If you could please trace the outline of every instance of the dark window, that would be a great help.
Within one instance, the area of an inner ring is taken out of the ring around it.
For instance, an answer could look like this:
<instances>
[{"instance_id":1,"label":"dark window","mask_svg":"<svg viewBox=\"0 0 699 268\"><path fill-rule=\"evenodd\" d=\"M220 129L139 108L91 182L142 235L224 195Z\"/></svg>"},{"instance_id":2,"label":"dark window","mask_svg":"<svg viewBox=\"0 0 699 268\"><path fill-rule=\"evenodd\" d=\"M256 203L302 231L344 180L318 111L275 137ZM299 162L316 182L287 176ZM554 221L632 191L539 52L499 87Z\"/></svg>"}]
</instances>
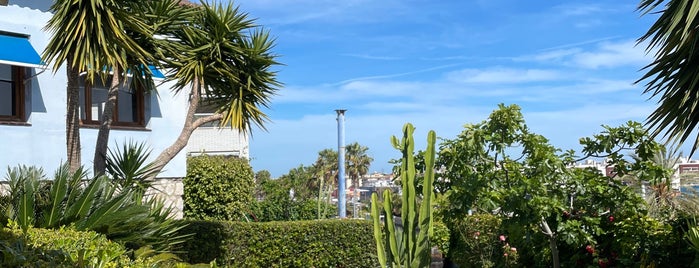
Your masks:
<instances>
[{"instance_id":1,"label":"dark window","mask_svg":"<svg viewBox=\"0 0 699 268\"><path fill-rule=\"evenodd\" d=\"M25 101L23 77L24 77L24 67L13 66L11 65L0 64L0 121L4 121L25 122Z\"/></svg>"},{"instance_id":2,"label":"dark window","mask_svg":"<svg viewBox=\"0 0 699 268\"><path fill-rule=\"evenodd\" d=\"M140 88L132 89L128 86L130 78L126 86L120 86L113 113L113 126L145 127L144 91ZM93 85L86 84L83 77L80 80L80 114L82 124L88 126L98 126L100 118L104 110L104 106L107 99L107 95L108 87L98 78L96 78ZM105 82L110 83L112 78L110 76Z\"/></svg>"}]
</instances>

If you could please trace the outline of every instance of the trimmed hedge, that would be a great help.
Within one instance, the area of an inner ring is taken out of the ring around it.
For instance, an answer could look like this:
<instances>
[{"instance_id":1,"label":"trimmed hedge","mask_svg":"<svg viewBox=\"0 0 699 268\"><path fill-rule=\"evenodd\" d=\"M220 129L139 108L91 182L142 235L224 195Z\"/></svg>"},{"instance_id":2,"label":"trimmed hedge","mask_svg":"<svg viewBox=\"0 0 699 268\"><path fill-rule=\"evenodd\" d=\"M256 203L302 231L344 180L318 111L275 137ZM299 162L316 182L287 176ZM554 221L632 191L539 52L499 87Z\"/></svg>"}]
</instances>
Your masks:
<instances>
[{"instance_id":1,"label":"trimmed hedge","mask_svg":"<svg viewBox=\"0 0 699 268\"><path fill-rule=\"evenodd\" d=\"M246 159L232 157L203 155L205 156L189 157L187 161L187 176L183 179L184 189L183 201L184 205L184 217L189 219L234 220L242 219L249 211L249 204L253 202L254 180L254 172Z\"/></svg>"},{"instance_id":2,"label":"trimmed hedge","mask_svg":"<svg viewBox=\"0 0 699 268\"><path fill-rule=\"evenodd\" d=\"M0 267L93 267L97 266L108 267L122 267L130 263L124 247L117 243L110 241L103 235L90 231L78 231L67 228L61 228L56 230L33 228L28 229L26 235L19 229L14 229L3 228L0 232L0 252L3 253L0 260Z\"/></svg>"},{"instance_id":3,"label":"trimmed hedge","mask_svg":"<svg viewBox=\"0 0 699 268\"><path fill-rule=\"evenodd\" d=\"M378 260L376 256L376 248L373 236L373 227L371 221L357 220L323 220L317 221L268 222L262 223L211 221L188 221L188 226L180 232L184 234L193 234L192 240L183 244L181 258L190 263L208 263L214 260L220 265L226 265L232 267L379 267Z\"/></svg>"}]
</instances>

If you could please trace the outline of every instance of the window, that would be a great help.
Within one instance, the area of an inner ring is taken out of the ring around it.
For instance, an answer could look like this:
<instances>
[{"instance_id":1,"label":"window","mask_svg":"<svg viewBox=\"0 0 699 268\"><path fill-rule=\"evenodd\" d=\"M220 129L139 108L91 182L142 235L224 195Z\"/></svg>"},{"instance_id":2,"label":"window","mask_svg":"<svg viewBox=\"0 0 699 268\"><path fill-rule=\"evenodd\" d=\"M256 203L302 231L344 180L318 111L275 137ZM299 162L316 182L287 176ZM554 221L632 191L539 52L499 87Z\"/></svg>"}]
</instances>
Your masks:
<instances>
[{"instance_id":1,"label":"window","mask_svg":"<svg viewBox=\"0 0 699 268\"><path fill-rule=\"evenodd\" d=\"M142 89L138 88L134 90L130 89L130 77L126 86L120 86L113 113L113 126L136 127L144 128L146 124L145 116L144 93ZM99 126L99 122L104 110L104 107L107 100L107 94L109 86L105 85L102 80L97 77L92 85L85 82L84 77L80 78L80 113L82 126ZM110 83L111 77L104 81Z\"/></svg>"},{"instance_id":2,"label":"window","mask_svg":"<svg viewBox=\"0 0 699 268\"><path fill-rule=\"evenodd\" d=\"M25 122L25 107L24 78L24 67L0 64L0 121L7 122Z\"/></svg>"}]
</instances>

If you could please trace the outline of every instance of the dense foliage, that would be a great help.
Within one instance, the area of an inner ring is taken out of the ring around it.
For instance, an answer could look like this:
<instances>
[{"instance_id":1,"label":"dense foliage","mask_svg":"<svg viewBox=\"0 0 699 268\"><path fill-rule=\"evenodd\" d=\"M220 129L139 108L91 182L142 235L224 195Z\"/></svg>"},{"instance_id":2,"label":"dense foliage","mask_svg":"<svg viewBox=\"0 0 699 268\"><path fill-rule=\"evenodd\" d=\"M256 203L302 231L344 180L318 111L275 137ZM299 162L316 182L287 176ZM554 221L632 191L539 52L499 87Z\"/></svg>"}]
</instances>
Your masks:
<instances>
[{"instance_id":1,"label":"dense foliage","mask_svg":"<svg viewBox=\"0 0 699 268\"><path fill-rule=\"evenodd\" d=\"M232 222L218 221L190 221L188 225L182 232L194 234L192 240L187 243L182 244L182 259L191 263L208 263L214 260L221 265L227 265L231 267L377 267L376 250L373 242L371 221L345 220L325 220L318 221L271 222L265 223Z\"/></svg>"},{"instance_id":2,"label":"dense foliage","mask_svg":"<svg viewBox=\"0 0 699 268\"><path fill-rule=\"evenodd\" d=\"M252 203L250 214L253 220L262 222L275 221L309 220L321 218L328 218L335 214L335 206L330 204L325 200L318 201L318 181L314 176L316 168L303 166L292 169L286 174L277 179L265 179L264 174L259 174L263 176L257 182L256 189L256 194L258 201ZM324 212L320 218L318 211L319 209Z\"/></svg>"},{"instance_id":3,"label":"dense foliage","mask_svg":"<svg viewBox=\"0 0 699 268\"><path fill-rule=\"evenodd\" d=\"M639 123L631 122L619 127L605 127L603 132L592 137L581 139L582 155L576 157L573 151L562 152L548 143L548 139L529 131L518 106L501 106L480 124L469 124L457 138L441 143L438 161L442 180L437 183L447 199L440 208L440 216L451 230L449 257L463 265L478 263L483 266L497 265L503 261L500 256L507 254L509 263L513 261L513 252L500 252L495 259L470 260L459 257L474 248L488 245L492 248L509 246L516 249L517 264L525 266L572 266L655 265L668 264L667 258L653 250L677 245L678 240L668 237L672 222L650 218L644 200L631 188L623 185L619 177L630 176L637 181L646 181L652 184L672 173L652 160L663 147L653 141ZM471 229L475 223L468 220L471 211L494 214L500 222L498 240L493 240L491 229ZM603 157L609 167L613 168L613 177L608 177L595 169L571 168L574 162L590 157ZM497 244L483 244L473 240L477 233L488 234L486 239ZM495 254L493 249L479 250L479 256Z\"/></svg>"},{"instance_id":4,"label":"dense foliage","mask_svg":"<svg viewBox=\"0 0 699 268\"><path fill-rule=\"evenodd\" d=\"M249 212L249 204L253 201L254 181L254 173L247 160L239 158L219 156L206 156L188 157L187 168L187 176L183 179L184 189L184 217L193 219L241 220L245 218Z\"/></svg>"},{"instance_id":5,"label":"dense foliage","mask_svg":"<svg viewBox=\"0 0 699 268\"><path fill-rule=\"evenodd\" d=\"M9 183L9 195L4 198L1 207L0 221L4 224L10 221L16 222L21 229L25 231L32 227L55 229L69 225L78 230L90 230L103 234L109 239L122 243L129 249L136 249L146 246L151 246L158 250L166 250L183 240L173 235L181 226L170 217L170 209L164 207L162 202L155 199L144 202L142 189L135 187L120 187L105 176L88 179L87 175L80 169L75 173L70 173L68 166L64 165L56 171L53 180L48 180L40 168L22 166L9 169L5 178Z\"/></svg>"},{"instance_id":6,"label":"dense foliage","mask_svg":"<svg viewBox=\"0 0 699 268\"><path fill-rule=\"evenodd\" d=\"M29 228L25 235L20 228L3 228L0 232L0 251L3 252L0 267L27 267L31 266L40 267L118 267L122 264L126 264L130 261L126 255L126 250L122 245L108 240L105 236L89 231L82 232L62 227L56 230Z\"/></svg>"}]
</instances>

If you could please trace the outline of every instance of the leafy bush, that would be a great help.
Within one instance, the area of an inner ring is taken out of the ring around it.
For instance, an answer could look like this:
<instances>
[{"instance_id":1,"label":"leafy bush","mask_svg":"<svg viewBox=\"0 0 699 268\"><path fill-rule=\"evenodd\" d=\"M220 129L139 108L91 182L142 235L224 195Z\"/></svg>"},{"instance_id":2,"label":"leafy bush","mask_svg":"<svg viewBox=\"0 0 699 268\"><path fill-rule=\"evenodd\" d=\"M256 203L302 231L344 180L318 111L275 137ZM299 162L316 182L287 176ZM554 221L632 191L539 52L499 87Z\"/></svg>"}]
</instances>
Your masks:
<instances>
[{"instance_id":1,"label":"leafy bush","mask_svg":"<svg viewBox=\"0 0 699 268\"><path fill-rule=\"evenodd\" d=\"M143 191L132 187L120 188L105 176L88 179L86 174L81 169L74 173L70 173L66 164L56 171L53 180L48 180L40 168L22 166L9 169L6 178L9 182L9 195L2 205L2 222L14 221L25 231L31 227L54 229L69 225L80 231L90 230L103 234L109 239L122 243L129 249L136 249L146 246L151 246L157 250L166 250L173 245L182 241L181 237L172 236L182 227L170 217L170 209L164 207L163 203L153 199L143 203Z\"/></svg>"},{"instance_id":2,"label":"leafy bush","mask_svg":"<svg viewBox=\"0 0 699 268\"><path fill-rule=\"evenodd\" d=\"M248 204L253 203L254 179L254 173L247 160L238 158L219 156L206 156L188 157L187 170L187 175L184 179L184 193L183 197L184 205L184 217L192 219L239 220L249 212Z\"/></svg>"},{"instance_id":3,"label":"leafy bush","mask_svg":"<svg viewBox=\"0 0 699 268\"><path fill-rule=\"evenodd\" d=\"M120 244L110 241L103 235L89 231L79 231L62 227L56 230L29 228L25 235L20 228L9 229L5 228L0 231L0 250L3 254L0 263L2 267L26 267L30 266L41 267L120 267L129 263L125 248Z\"/></svg>"},{"instance_id":4,"label":"leafy bush","mask_svg":"<svg viewBox=\"0 0 699 268\"><path fill-rule=\"evenodd\" d=\"M193 239L187 243L183 243L181 248L182 258L190 263L208 263L215 259L219 264L234 267L377 267L378 263L372 231L372 225L370 221L347 220L324 220L318 221L269 222L265 223L230 222L220 221L192 221L180 232L193 234Z\"/></svg>"},{"instance_id":5,"label":"leafy bush","mask_svg":"<svg viewBox=\"0 0 699 268\"><path fill-rule=\"evenodd\" d=\"M451 261L462 267L487 267L504 266L508 260L511 265L512 257L512 253L508 254L509 259L504 257L505 250L512 251L507 237L504 233L501 219L497 216L489 214L475 214L461 219L450 222L451 233L449 248L449 257Z\"/></svg>"}]
</instances>

